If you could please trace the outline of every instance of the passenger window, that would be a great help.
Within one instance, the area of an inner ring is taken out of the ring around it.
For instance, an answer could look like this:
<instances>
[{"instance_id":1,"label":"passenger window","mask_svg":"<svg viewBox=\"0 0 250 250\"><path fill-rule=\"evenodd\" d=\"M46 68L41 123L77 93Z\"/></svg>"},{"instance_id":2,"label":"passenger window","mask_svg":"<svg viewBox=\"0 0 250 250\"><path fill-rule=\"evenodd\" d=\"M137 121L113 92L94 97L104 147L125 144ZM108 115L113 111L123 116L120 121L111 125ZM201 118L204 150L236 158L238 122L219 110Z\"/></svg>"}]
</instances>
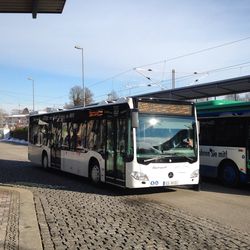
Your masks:
<instances>
[{"instance_id":1,"label":"passenger window","mask_svg":"<svg viewBox=\"0 0 250 250\"><path fill-rule=\"evenodd\" d=\"M63 123L62 126L62 148L65 149L69 149L69 130L68 123Z\"/></svg>"}]
</instances>

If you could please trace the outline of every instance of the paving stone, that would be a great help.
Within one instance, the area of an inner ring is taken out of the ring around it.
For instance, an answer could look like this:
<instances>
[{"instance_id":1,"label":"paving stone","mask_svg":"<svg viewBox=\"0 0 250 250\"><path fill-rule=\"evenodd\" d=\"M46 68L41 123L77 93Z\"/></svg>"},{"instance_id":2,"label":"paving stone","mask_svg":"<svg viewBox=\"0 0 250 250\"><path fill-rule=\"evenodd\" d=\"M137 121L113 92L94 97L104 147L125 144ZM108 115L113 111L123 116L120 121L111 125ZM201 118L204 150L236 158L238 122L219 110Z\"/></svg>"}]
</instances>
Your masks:
<instances>
[{"instance_id":1,"label":"paving stone","mask_svg":"<svg viewBox=\"0 0 250 250\"><path fill-rule=\"evenodd\" d=\"M4 181L9 183L13 182L23 188L27 188L33 192L37 215L42 238L44 250L59 249L177 249L209 249L213 250L220 249L250 249L250 236L244 233L211 220L204 218L199 218L186 213L179 209L171 207L144 201L138 196L115 191L118 188L109 188L105 186L97 187L93 186L85 179L62 173L56 171L44 170L31 164L27 164L23 163L21 168L19 164L14 171L4 167L0 179L0 181ZM4 207L0 207L0 214L4 212Z\"/></svg>"}]
</instances>

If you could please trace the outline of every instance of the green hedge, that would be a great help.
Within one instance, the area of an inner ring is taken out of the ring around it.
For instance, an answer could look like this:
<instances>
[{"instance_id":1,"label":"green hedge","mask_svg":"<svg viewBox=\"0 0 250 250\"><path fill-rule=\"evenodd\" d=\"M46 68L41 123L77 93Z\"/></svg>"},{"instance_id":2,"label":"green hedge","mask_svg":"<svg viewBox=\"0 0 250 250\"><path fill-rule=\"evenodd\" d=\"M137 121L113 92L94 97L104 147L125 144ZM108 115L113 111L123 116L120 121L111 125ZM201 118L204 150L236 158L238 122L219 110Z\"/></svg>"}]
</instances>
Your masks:
<instances>
[{"instance_id":1,"label":"green hedge","mask_svg":"<svg viewBox=\"0 0 250 250\"><path fill-rule=\"evenodd\" d=\"M28 128L26 127L24 128L16 128L15 130L11 131L10 132L10 137L17 139L28 141Z\"/></svg>"}]
</instances>

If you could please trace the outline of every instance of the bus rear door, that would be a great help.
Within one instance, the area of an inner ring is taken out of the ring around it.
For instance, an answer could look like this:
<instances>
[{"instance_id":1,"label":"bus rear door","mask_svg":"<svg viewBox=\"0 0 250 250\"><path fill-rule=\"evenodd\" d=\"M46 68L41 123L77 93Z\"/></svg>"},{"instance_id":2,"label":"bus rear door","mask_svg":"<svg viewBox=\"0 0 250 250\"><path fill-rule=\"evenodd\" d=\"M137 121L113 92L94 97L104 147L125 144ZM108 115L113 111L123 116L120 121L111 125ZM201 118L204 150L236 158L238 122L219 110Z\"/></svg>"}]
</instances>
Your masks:
<instances>
[{"instance_id":1,"label":"bus rear door","mask_svg":"<svg viewBox=\"0 0 250 250\"><path fill-rule=\"evenodd\" d=\"M50 148L51 146L51 167L59 169L61 168L61 130L62 132L61 125L62 127L61 123L54 123L52 128L51 143Z\"/></svg>"}]
</instances>

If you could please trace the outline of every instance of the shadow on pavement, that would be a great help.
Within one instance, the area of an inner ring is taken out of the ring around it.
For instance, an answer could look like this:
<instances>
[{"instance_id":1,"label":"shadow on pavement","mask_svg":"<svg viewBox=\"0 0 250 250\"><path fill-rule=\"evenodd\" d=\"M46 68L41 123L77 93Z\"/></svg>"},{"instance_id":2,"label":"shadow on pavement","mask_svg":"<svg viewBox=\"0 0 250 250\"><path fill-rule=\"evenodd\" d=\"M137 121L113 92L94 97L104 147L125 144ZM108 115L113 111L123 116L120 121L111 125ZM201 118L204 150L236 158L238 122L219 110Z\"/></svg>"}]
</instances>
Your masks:
<instances>
[{"instance_id":1,"label":"shadow on pavement","mask_svg":"<svg viewBox=\"0 0 250 250\"><path fill-rule=\"evenodd\" d=\"M4 184L18 185L21 186L57 189L79 192L100 194L101 195L118 196L151 194L156 193L163 193L174 192L179 189L188 189L189 187L158 188L156 187L152 188L134 189L125 189L106 184L102 184L98 186L93 185L87 178L82 177L52 169L44 169L27 161L7 160L0 160L0 182ZM250 186L249 184L235 188L224 187L214 179L206 179L208 178L202 180L201 191L219 193L223 193L239 195L250 196Z\"/></svg>"},{"instance_id":2,"label":"shadow on pavement","mask_svg":"<svg viewBox=\"0 0 250 250\"><path fill-rule=\"evenodd\" d=\"M209 178L203 178L202 184L201 185L201 189L202 191L220 193L224 193L238 195L250 196L250 184L243 184L237 187L227 187L222 185L217 179Z\"/></svg>"},{"instance_id":3,"label":"shadow on pavement","mask_svg":"<svg viewBox=\"0 0 250 250\"><path fill-rule=\"evenodd\" d=\"M57 170L55 169L45 169L32 163L26 161L6 160L0 160L0 183L7 185L16 185L24 187L31 187L42 188L57 189L78 192L89 193L93 193L103 195L115 196L138 195L157 193L175 192L177 190L170 188L157 188L129 189L125 189L115 186L107 184L101 184L97 186L91 183L88 178L86 178Z\"/></svg>"},{"instance_id":4,"label":"shadow on pavement","mask_svg":"<svg viewBox=\"0 0 250 250\"><path fill-rule=\"evenodd\" d=\"M22 146L23 147L28 146L28 143L25 141L18 141L4 140L0 140L0 143L4 144L8 144L18 146Z\"/></svg>"}]
</instances>

